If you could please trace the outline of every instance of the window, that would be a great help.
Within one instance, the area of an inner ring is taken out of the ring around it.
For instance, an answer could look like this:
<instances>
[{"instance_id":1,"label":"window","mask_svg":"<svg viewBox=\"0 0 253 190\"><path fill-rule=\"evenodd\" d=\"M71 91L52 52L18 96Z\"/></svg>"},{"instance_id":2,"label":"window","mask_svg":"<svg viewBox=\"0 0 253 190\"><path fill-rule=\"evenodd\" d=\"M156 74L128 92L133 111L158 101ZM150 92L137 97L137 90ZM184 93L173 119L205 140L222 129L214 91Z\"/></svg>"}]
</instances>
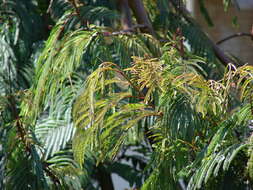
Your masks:
<instances>
[{"instance_id":1,"label":"window","mask_svg":"<svg viewBox=\"0 0 253 190\"><path fill-rule=\"evenodd\" d=\"M253 8L253 0L235 0L235 3L238 5L239 9L244 10L252 10Z\"/></svg>"}]
</instances>

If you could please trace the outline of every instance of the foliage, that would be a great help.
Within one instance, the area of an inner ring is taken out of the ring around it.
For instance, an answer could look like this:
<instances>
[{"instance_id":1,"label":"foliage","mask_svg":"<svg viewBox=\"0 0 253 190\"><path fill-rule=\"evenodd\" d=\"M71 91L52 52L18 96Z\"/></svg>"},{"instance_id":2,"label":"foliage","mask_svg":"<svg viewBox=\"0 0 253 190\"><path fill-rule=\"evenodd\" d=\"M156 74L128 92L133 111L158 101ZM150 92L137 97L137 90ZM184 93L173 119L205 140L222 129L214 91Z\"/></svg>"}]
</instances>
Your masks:
<instances>
[{"instance_id":1,"label":"foliage","mask_svg":"<svg viewBox=\"0 0 253 190\"><path fill-rule=\"evenodd\" d=\"M117 8L115 1L93 0L66 1L62 0L45 1L37 0L1 0L0 5L0 117L0 164L0 189L105 189L105 182L111 181L111 174L116 173L127 181L130 186L145 190L154 189L182 189L185 184L189 190L198 189L224 189L224 184L230 183L233 188L245 189L252 184L253 169L252 132L253 109L252 94L253 67L246 65L238 68L230 63L223 69L211 46L213 42L205 34L193 19L181 12L174 3L163 0L153 1L147 0L143 1L156 34L144 33L138 25L138 19L132 21L138 26L130 30L121 30L121 13ZM211 23L204 1L200 1L203 16ZM231 1L224 1L225 10Z\"/></svg>"}]
</instances>

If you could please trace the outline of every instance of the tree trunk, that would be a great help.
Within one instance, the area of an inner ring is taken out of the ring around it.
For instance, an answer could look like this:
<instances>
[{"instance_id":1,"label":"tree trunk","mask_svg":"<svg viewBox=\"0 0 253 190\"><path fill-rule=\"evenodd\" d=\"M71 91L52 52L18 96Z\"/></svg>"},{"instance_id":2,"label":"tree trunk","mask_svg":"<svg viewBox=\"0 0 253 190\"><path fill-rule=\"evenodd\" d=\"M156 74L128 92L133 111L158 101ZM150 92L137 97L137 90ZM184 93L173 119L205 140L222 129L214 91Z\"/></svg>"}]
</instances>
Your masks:
<instances>
[{"instance_id":1,"label":"tree trunk","mask_svg":"<svg viewBox=\"0 0 253 190\"><path fill-rule=\"evenodd\" d=\"M128 0L118 0L117 3L118 8L121 13L121 23L123 30L128 30L132 28L131 12L130 9L128 2Z\"/></svg>"},{"instance_id":2,"label":"tree trunk","mask_svg":"<svg viewBox=\"0 0 253 190\"><path fill-rule=\"evenodd\" d=\"M142 0L117 0L117 5L119 10L121 14L121 22L123 30L127 30L132 29L132 25L131 10L132 10L137 22L137 24L145 26L146 27L140 27L141 32L148 33L149 33L154 36L155 36L155 33L146 11L143 3Z\"/></svg>"},{"instance_id":3,"label":"tree trunk","mask_svg":"<svg viewBox=\"0 0 253 190\"><path fill-rule=\"evenodd\" d=\"M130 6L135 16L138 23L139 24L147 26L146 27L139 29L143 32L149 33L155 36L155 33L146 11L143 3L142 0L128 0Z\"/></svg>"},{"instance_id":4,"label":"tree trunk","mask_svg":"<svg viewBox=\"0 0 253 190\"><path fill-rule=\"evenodd\" d=\"M99 182L101 189L102 190L114 190L113 182L112 181L111 174L107 172L103 166L101 165L99 165L98 168L97 174L97 178Z\"/></svg>"}]
</instances>

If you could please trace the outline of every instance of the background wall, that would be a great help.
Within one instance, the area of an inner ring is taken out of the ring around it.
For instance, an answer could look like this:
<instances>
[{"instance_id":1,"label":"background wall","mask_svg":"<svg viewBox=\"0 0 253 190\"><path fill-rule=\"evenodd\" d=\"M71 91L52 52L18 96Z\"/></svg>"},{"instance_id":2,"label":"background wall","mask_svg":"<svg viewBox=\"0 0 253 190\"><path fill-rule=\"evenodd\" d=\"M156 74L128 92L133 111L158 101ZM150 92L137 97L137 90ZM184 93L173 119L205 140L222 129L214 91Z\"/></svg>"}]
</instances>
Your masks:
<instances>
[{"instance_id":1,"label":"background wall","mask_svg":"<svg viewBox=\"0 0 253 190\"><path fill-rule=\"evenodd\" d=\"M188 0L188 6L193 15L204 29L215 42L216 42L228 36L239 32L243 32L250 33L253 23L253 0L237 0L238 4L238 8L230 7L227 12L224 12L224 8L221 0L205 0L207 9L209 10L210 16L214 24L214 27L209 27L201 14L199 9L198 0ZM226 51L227 51L240 58L242 61L253 65L253 42L250 37L238 37L240 38L235 38L225 42L219 46ZM232 21L234 16L237 16L237 20L238 26L233 26Z\"/></svg>"}]
</instances>

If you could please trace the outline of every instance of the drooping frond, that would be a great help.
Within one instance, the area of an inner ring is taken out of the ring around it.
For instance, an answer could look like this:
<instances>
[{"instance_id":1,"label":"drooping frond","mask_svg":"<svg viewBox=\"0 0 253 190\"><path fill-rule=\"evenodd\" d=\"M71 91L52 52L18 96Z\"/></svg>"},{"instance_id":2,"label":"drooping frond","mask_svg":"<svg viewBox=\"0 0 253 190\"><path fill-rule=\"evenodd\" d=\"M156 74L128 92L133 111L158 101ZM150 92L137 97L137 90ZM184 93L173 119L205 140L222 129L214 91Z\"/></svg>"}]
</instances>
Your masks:
<instances>
[{"instance_id":1,"label":"drooping frond","mask_svg":"<svg viewBox=\"0 0 253 190\"><path fill-rule=\"evenodd\" d=\"M128 103L127 99L131 98L133 94L124 90L121 92L115 92L110 90L115 85L117 85L119 89L125 86L132 85L132 88L136 88L127 77L124 71L119 70L114 64L109 63L105 63L87 78L83 93L79 96L74 105L73 112L74 123L77 128L73 146L75 156L78 162L82 164L84 157L85 148L92 149L97 148L101 153L100 159L111 158L115 156L126 137L127 131L145 117L159 114L147 108L151 107L142 103L136 104ZM120 80L120 74L124 79ZM133 118L130 121L129 118Z\"/></svg>"},{"instance_id":2,"label":"drooping frond","mask_svg":"<svg viewBox=\"0 0 253 190\"><path fill-rule=\"evenodd\" d=\"M57 120L46 118L44 122L43 119L40 124L38 124L35 128L35 134L43 146L43 150L44 148L45 150L42 157L45 159L53 155L60 150L65 148L67 144L72 138L75 131L72 124L68 125L67 121L61 120Z\"/></svg>"},{"instance_id":3,"label":"drooping frond","mask_svg":"<svg viewBox=\"0 0 253 190\"><path fill-rule=\"evenodd\" d=\"M239 137L235 133L235 127L247 127L247 123L244 122L247 121L252 117L250 107L249 105L242 108L240 112L235 113L232 117L226 120L219 125L215 135L212 138L209 144L202 153L199 154L196 160L192 165L194 171L194 175L192 176L190 181L188 185L188 189L198 189L202 187L203 183L207 183L212 176L217 177L222 171L222 170L226 172L229 168L236 156L242 151L252 146L250 142L245 142L240 141Z\"/></svg>"},{"instance_id":4,"label":"drooping frond","mask_svg":"<svg viewBox=\"0 0 253 190\"><path fill-rule=\"evenodd\" d=\"M176 187L181 175L185 176L184 168L191 164L190 160L195 154L197 158L192 167L196 167L203 163L191 180L189 188L201 187L204 181L208 181L213 174L216 164L219 172L220 164L224 162L224 167L227 171L232 162L241 150L245 150L250 144L240 141L233 141L234 128L239 125L243 125L251 116L250 103L238 113L232 116L227 115L229 109L228 105L232 94L243 94L249 98L252 82L251 67L236 68L230 64L223 78L219 81L207 80L200 74L201 70L195 63L202 60L190 57L182 59L179 52L167 45L161 59L153 59L133 57L133 66L122 70L115 64L104 63L88 77L81 93L74 103L73 112L74 124L77 128L73 146L75 159L81 164L85 158L85 150L92 150L97 151L99 155L99 161L103 161L108 158L114 158L126 138L127 130L137 126L138 122L148 118L153 118L149 128L148 137L153 142L152 146L157 151L150 165L158 165L158 169L154 168L143 188L152 189L153 185L164 187L169 185L171 189ZM205 152L198 150L206 146L195 147L196 143L205 142L204 136L212 139ZM220 144L228 136L230 144ZM170 172L170 176L165 177L162 173L166 170ZM211 131L207 129L214 124L218 125ZM185 155L179 162L179 155ZM240 88L235 87L239 83ZM222 160L217 159L222 157Z\"/></svg>"},{"instance_id":5,"label":"drooping frond","mask_svg":"<svg viewBox=\"0 0 253 190\"><path fill-rule=\"evenodd\" d=\"M74 104L73 113L74 122L77 129L76 135L73 146L75 156L79 163L83 162L85 149L92 149L97 148L105 159L108 154L111 159L117 152L124 140L124 132L127 132L129 128L135 126L138 122L147 117L153 116L160 117L161 113L153 109L154 104L151 102L158 98L153 96L159 91L162 92L166 92L169 78L168 77L162 78L163 74L169 76L170 63L166 63L163 68L162 62L160 62L156 59L144 59L133 57L134 65L124 71L120 70L115 64L109 63L105 63L88 77L82 94L78 97ZM172 80L177 77L173 75L170 82L177 88L182 87L181 82L186 83L189 81L185 81L180 77L175 81ZM131 103L131 98L139 98L139 102L135 104ZM132 93L125 91L129 88L131 89ZM113 85L117 90L111 91ZM115 140L118 144L113 144Z\"/></svg>"},{"instance_id":6,"label":"drooping frond","mask_svg":"<svg viewBox=\"0 0 253 190\"><path fill-rule=\"evenodd\" d=\"M156 56L160 54L159 46L159 42L149 35L146 34L129 36L123 35L115 35L112 33L104 32L105 28L94 27L87 31L78 30L64 34L64 25L68 18L72 16L71 14L66 14L58 23L52 31L45 48L38 61L36 72L35 84L32 90L35 97L31 97L34 102L33 108L28 113L28 108L24 109L24 114L28 114L33 116L37 116L42 107L49 102L53 102L53 100L59 90L64 88L67 81L69 81L75 72L78 72L78 68L86 68L88 73L98 67L99 62L110 61L114 60L120 64L118 65L124 65L130 58L133 55L143 56L145 54ZM122 59L118 60L117 56L122 56L122 49L126 50Z\"/></svg>"},{"instance_id":7,"label":"drooping frond","mask_svg":"<svg viewBox=\"0 0 253 190\"><path fill-rule=\"evenodd\" d=\"M26 190L24 189L29 189L29 187L35 188L39 188L44 187L42 188L47 189L49 188L46 181L45 175L43 171L43 167L41 162L40 161L38 153L35 148L36 147L32 147L30 156L20 154L23 152L16 152L17 156L16 159L10 160L12 161L8 163L11 169L8 170L7 177L8 181L4 182L7 184L7 189L21 189ZM14 149L18 151L18 148Z\"/></svg>"},{"instance_id":8,"label":"drooping frond","mask_svg":"<svg viewBox=\"0 0 253 190\"><path fill-rule=\"evenodd\" d=\"M40 117L34 129L34 133L40 144L43 150L41 156L44 159L48 159L46 158L53 156L57 152L66 148L66 145L71 142L75 131L72 121L71 116L71 111L72 107L73 99L77 90L79 85L78 83L78 79L72 81L72 86L65 88L56 98L54 103L50 103L43 113Z\"/></svg>"},{"instance_id":9,"label":"drooping frond","mask_svg":"<svg viewBox=\"0 0 253 190\"><path fill-rule=\"evenodd\" d=\"M122 1L91 0L5 0L0 2L0 163L0 189L100 189L103 185L101 178L104 174L110 179L110 174L115 173L128 181L131 188L141 188L146 190L167 189L187 189L212 189L223 188L222 184L232 184L233 189L244 186L253 180L252 122L253 109L252 96L253 70L252 66L235 67L229 64L227 68L221 68L217 61L212 42L189 14L183 11L184 1L148 0L124 1L130 3L123 9L131 12L129 20L132 24L129 29L121 30L124 14L119 6ZM154 31L154 36L142 32L148 27L137 18L141 11L136 11L133 2L140 2L139 7L143 5ZM203 0L199 0L201 10L207 21L212 22ZM224 0L225 11L232 0Z\"/></svg>"}]
</instances>

